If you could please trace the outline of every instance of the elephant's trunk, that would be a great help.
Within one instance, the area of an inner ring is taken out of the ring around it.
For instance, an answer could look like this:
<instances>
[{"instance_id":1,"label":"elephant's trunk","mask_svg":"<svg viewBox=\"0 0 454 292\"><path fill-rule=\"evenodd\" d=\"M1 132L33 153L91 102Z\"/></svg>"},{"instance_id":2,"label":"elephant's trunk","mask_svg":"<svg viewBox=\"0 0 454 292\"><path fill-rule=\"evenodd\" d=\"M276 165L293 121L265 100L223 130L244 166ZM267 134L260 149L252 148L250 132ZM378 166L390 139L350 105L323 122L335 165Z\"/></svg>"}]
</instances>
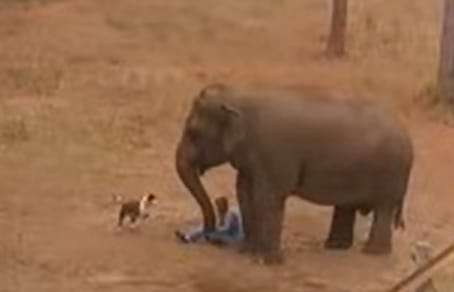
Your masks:
<instances>
[{"instance_id":1,"label":"elephant's trunk","mask_svg":"<svg viewBox=\"0 0 454 292\"><path fill-rule=\"evenodd\" d=\"M200 172L195 162L196 155L194 147L183 140L178 147L176 158L176 169L181 180L196 200L202 210L204 222L204 230L208 232L215 230L215 215L213 207L207 193L200 180L199 174Z\"/></svg>"}]
</instances>

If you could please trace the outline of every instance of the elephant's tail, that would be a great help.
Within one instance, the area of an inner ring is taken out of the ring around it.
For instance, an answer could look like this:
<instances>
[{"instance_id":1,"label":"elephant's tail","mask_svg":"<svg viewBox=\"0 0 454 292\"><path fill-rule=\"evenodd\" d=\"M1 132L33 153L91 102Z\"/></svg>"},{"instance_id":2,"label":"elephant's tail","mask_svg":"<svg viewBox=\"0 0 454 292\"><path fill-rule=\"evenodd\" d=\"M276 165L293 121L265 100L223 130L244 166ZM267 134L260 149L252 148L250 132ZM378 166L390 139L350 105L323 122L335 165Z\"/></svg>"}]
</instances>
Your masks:
<instances>
[{"instance_id":1,"label":"elephant's tail","mask_svg":"<svg viewBox=\"0 0 454 292\"><path fill-rule=\"evenodd\" d=\"M401 228L403 231L405 228L405 222L403 218L403 200L398 203L396 211L394 217L394 226L396 229Z\"/></svg>"}]
</instances>

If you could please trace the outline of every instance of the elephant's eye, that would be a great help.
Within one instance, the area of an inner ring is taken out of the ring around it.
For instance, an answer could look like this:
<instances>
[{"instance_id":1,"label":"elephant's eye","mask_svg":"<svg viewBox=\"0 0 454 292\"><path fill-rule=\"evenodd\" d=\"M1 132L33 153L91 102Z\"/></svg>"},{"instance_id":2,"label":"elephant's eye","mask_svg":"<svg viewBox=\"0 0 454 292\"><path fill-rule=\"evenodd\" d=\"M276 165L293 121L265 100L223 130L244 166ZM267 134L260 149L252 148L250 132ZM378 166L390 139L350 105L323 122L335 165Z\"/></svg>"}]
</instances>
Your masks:
<instances>
[{"instance_id":1,"label":"elephant's eye","mask_svg":"<svg viewBox=\"0 0 454 292\"><path fill-rule=\"evenodd\" d=\"M200 132L197 129L191 128L188 130L188 134L191 140L195 141L199 140L200 136Z\"/></svg>"}]
</instances>

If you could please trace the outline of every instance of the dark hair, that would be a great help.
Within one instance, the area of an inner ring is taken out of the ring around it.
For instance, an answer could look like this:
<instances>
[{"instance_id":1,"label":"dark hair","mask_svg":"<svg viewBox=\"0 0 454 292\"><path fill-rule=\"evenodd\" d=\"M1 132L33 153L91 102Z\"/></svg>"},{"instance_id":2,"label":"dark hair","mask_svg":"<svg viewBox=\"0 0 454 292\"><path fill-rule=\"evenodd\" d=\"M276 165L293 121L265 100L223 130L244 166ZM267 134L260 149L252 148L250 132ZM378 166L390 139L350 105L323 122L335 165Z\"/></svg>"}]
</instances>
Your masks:
<instances>
[{"instance_id":1,"label":"dark hair","mask_svg":"<svg viewBox=\"0 0 454 292\"><path fill-rule=\"evenodd\" d=\"M228 209L228 204L229 206L228 199L224 196L222 196L215 199L215 204L219 213L226 212Z\"/></svg>"}]
</instances>

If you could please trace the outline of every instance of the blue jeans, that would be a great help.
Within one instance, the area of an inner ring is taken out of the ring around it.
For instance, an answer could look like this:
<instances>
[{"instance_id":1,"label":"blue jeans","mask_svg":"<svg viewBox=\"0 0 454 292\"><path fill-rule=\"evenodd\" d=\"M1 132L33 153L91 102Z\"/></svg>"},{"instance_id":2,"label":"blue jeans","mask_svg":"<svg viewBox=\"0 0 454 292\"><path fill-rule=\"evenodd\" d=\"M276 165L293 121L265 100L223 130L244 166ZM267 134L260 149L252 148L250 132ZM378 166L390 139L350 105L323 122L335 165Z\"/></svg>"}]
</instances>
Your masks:
<instances>
[{"instance_id":1,"label":"blue jeans","mask_svg":"<svg viewBox=\"0 0 454 292\"><path fill-rule=\"evenodd\" d=\"M232 245L238 243L242 240L244 236L242 228L241 216L238 210L232 209L226 213L222 224L218 225L216 228L216 230L210 233L205 233L203 229L203 225L196 226L183 233L180 233L183 238L184 242L196 242L205 238L216 243Z\"/></svg>"},{"instance_id":2,"label":"blue jeans","mask_svg":"<svg viewBox=\"0 0 454 292\"><path fill-rule=\"evenodd\" d=\"M196 242L201 240L204 239L205 235L203 224L198 226L194 227L186 231L184 234L187 241L188 242Z\"/></svg>"}]
</instances>

